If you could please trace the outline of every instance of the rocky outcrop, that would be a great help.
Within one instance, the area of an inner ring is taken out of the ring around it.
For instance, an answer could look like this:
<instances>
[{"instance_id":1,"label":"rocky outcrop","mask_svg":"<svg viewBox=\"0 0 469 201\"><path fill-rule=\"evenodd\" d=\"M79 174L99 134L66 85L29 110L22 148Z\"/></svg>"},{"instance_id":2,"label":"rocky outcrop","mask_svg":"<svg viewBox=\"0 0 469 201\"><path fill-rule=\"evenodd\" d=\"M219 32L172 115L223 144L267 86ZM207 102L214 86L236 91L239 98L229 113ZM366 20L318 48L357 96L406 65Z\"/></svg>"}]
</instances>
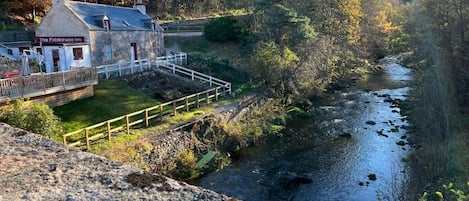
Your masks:
<instances>
[{"instance_id":1,"label":"rocky outcrop","mask_svg":"<svg viewBox=\"0 0 469 201\"><path fill-rule=\"evenodd\" d=\"M116 162L57 143L38 135L0 123L0 175L0 200L65 200L69 201L76 200L231 200L227 196L171 179L157 174L153 174Z\"/></svg>"}]
</instances>

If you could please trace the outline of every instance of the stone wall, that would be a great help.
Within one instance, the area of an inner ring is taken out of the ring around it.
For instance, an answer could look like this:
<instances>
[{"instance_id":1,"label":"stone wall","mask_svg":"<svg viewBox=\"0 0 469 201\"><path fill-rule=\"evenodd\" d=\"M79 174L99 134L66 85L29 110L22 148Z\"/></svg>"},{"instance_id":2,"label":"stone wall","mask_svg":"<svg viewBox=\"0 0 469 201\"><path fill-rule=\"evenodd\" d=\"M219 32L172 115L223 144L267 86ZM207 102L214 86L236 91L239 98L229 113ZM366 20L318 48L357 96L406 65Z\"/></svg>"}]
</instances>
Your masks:
<instances>
[{"instance_id":1,"label":"stone wall","mask_svg":"<svg viewBox=\"0 0 469 201\"><path fill-rule=\"evenodd\" d=\"M157 174L153 174L116 162L108 160L102 157L60 144L38 135L0 123L0 175L0 200L158 200L162 201L169 200L235 200L224 195L171 179Z\"/></svg>"},{"instance_id":2,"label":"stone wall","mask_svg":"<svg viewBox=\"0 0 469 201\"><path fill-rule=\"evenodd\" d=\"M107 32L103 31L90 31L90 38L92 61L93 66L105 64L111 64L113 63L130 61L131 57L131 43L136 43L137 45L138 59L154 59L158 56L165 55L164 40L163 32L141 31L111 31ZM110 60L106 60L105 55L105 45L111 45L112 59Z\"/></svg>"}]
</instances>

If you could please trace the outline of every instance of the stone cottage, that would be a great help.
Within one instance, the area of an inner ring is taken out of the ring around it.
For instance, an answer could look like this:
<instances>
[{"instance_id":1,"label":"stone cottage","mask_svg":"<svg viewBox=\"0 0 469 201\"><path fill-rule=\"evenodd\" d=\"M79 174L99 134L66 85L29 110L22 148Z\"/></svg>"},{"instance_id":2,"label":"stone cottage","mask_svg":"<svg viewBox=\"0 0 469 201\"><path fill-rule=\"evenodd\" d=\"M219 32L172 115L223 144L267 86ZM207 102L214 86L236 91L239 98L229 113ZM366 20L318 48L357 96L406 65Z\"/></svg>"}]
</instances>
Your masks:
<instances>
[{"instance_id":1,"label":"stone cottage","mask_svg":"<svg viewBox=\"0 0 469 201\"><path fill-rule=\"evenodd\" d=\"M35 51L39 52L43 54L47 72L52 72L68 70L72 67L88 67L127 61L132 61L140 59L152 59L164 54L164 45L163 30L146 12L145 4L137 4L132 8L104 5L92 3L78 2L67 0L53 0L53 6L37 29L36 30L36 42Z\"/></svg>"}]
</instances>

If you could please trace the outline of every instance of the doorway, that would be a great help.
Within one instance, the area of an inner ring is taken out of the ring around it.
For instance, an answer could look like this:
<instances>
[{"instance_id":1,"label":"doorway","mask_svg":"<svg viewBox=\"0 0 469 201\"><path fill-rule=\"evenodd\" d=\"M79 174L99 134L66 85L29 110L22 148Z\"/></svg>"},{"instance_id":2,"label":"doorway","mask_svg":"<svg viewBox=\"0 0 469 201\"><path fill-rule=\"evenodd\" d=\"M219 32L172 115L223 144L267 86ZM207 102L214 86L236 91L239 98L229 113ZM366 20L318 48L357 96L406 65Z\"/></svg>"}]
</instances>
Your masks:
<instances>
[{"instance_id":1,"label":"doorway","mask_svg":"<svg viewBox=\"0 0 469 201\"><path fill-rule=\"evenodd\" d=\"M138 60L138 51L137 44L135 43L131 43L131 60L133 61Z\"/></svg>"},{"instance_id":2,"label":"doorway","mask_svg":"<svg viewBox=\"0 0 469 201\"><path fill-rule=\"evenodd\" d=\"M53 49L51 50L52 52L53 68L53 72L58 72L59 70L59 61L60 63L59 49Z\"/></svg>"}]
</instances>

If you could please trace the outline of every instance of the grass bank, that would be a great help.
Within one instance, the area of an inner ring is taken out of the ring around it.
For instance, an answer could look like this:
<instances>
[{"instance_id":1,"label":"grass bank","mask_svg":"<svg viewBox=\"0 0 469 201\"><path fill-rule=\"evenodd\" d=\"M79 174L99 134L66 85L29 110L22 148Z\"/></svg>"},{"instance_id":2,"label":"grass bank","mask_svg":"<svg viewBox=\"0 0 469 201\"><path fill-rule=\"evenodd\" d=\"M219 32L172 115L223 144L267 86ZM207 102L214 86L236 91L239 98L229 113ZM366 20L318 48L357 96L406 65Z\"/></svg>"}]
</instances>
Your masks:
<instances>
[{"instance_id":1,"label":"grass bank","mask_svg":"<svg viewBox=\"0 0 469 201\"><path fill-rule=\"evenodd\" d=\"M95 87L94 96L89 98L79 100L71 102L65 105L53 108L55 114L61 118L65 132L69 132L119 116L134 112L142 109L160 104L160 101L154 99L148 96L143 93L115 80L100 80L99 84Z\"/></svg>"}]
</instances>

